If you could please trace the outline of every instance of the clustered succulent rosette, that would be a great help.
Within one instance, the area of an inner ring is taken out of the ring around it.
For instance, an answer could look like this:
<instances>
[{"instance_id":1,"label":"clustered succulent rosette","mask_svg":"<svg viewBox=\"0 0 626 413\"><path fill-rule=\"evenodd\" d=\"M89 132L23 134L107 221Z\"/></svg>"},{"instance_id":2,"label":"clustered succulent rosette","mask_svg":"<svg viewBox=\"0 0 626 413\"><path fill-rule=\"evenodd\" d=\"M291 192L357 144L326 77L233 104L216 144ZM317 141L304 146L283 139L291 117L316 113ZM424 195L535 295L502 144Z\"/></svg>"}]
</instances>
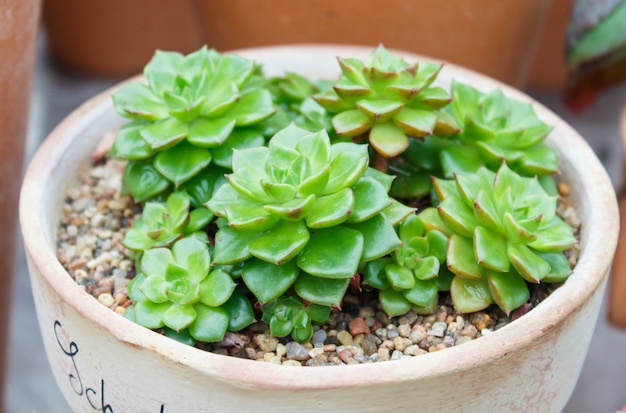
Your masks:
<instances>
[{"instance_id":1,"label":"clustered succulent rosette","mask_svg":"<svg viewBox=\"0 0 626 413\"><path fill-rule=\"evenodd\" d=\"M153 329L165 328L168 334L181 341L192 343L196 340L207 342L220 341L228 330L238 331L255 321L254 312L250 302L240 294L234 294L236 285L231 276L221 268L211 269L209 252L206 234L197 233L176 241L170 249L162 247L148 249L143 253L137 269L138 273L128 286L129 295L133 303L126 311L125 316L143 326Z\"/></svg>"},{"instance_id":2,"label":"clustered succulent rosette","mask_svg":"<svg viewBox=\"0 0 626 413\"><path fill-rule=\"evenodd\" d=\"M366 263L364 269L364 284L379 290L380 303L383 310L388 314L393 316L400 315L412 310L420 314L432 313L437 306L439 291L449 291L453 275L444 264L448 239L447 235L438 229L432 227L427 229L419 215L410 215L396 229L403 244L388 257L383 258Z\"/></svg>"},{"instance_id":3,"label":"clustered succulent rosette","mask_svg":"<svg viewBox=\"0 0 626 413\"><path fill-rule=\"evenodd\" d=\"M142 202L192 179L211 163L229 169L232 147L260 146L264 144L264 138L261 132L253 127L274 114L270 93L262 87L263 80L253 62L233 54L222 55L215 51L204 48L185 56L178 53L158 51L143 70L148 83L130 82L113 95L115 109L123 116L133 120L121 128L117 134L111 153L112 157L130 161L124 170L123 182L126 189L138 202Z\"/></svg>"},{"instance_id":4,"label":"clustered succulent rosette","mask_svg":"<svg viewBox=\"0 0 626 413\"><path fill-rule=\"evenodd\" d=\"M385 157L393 157L402 153L408 146L411 138L423 138L430 135L447 136L459 130L454 120L446 113L439 110L451 102L451 97L442 87L431 86L442 67L440 64L421 62L417 64L410 64L396 57L381 46L372 55L367 64L352 58L339 59L342 74L331 90L317 94L313 97L320 105L333 114L332 125L339 136L354 138L366 133L372 148Z\"/></svg>"},{"instance_id":5,"label":"clustered succulent rosette","mask_svg":"<svg viewBox=\"0 0 626 413\"><path fill-rule=\"evenodd\" d=\"M500 89L488 93L484 93L468 85L453 80L452 91L453 103L442 110L450 114L461 127L461 131L449 140L455 143L442 148L440 158L444 176L451 179L453 173L466 172L476 172L482 165L496 171L504 160L511 169L525 176L550 175L558 171L557 153L542 142L553 129L537 117L536 113L530 104L506 97Z\"/></svg>"},{"instance_id":6,"label":"clustered succulent rosette","mask_svg":"<svg viewBox=\"0 0 626 413\"><path fill-rule=\"evenodd\" d=\"M451 295L457 309L462 312L474 312L495 303L507 313L525 303L530 297L526 282L537 283L541 281L558 282L565 280L571 271L568 261L562 252L577 243L572 228L556 215L557 198L547 194L537 179L524 177L512 172L504 162L496 173L482 167L476 174L458 174L451 180L434 179L434 187L440 202L437 208L439 214L427 223L428 227L443 229L449 237L446 254L446 262L450 271L456 274L451 285Z\"/></svg>"},{"instance_id":7,"label":"clustered succulent rosette","mask_svg":"<svg viewBox=\"0 0 626 413\"><path fill-rule=\"evenodd\" d=\"M335 137L330 114L311 97L315 94L330 89L331 83L327 81L313 81L291 72L287 72L283 77L276 77L269 79L266 85L276 105L277 113L267 123L271 125L277 125L280 130L292 122L298 126L311 131L318 131L323 129L327 131L332 141ZM279 131L274 129L272 135Z\"/></svg>"},{"instance_id":8,"label":"clustered succulent rosette","mask_svg":"<svg viewBox=\"0 0 626 413\"><path fill-rule=\"evenodd\" d=\"M163 330L168 336L187 343L221 341L228 331L239 331L259 319L267 323L271 334L304 342L311 338L314 325L324 324L333 308L339 308L350 285L378 291L381 308L392 317L412 310L421 314L432 313L448 292L458 312L474 312L495 304L507 314L529 301L529 283L562 283L572 271L563 251L577 243L572 228L556 216L556 199L545 179L557 170L556 153L542 142L551 128L538 119L531 106L506 97L500 90L486 94L454 81L451 95L433 83L442 66L431 63L408 64L380 46L366 64L354 59L338 59L342 74L330 89L328 82L312 81L293 73L266 80L253 62L204 48L187 56L159 51L145 69L148 84L130 83L114 96L117 111L132 120L118 134L110 155L129 161L124 173L124 186L144 208L121 243L133 252L137 274L127 287L132 303L125 316L146 327ZM396 200L408 198L418 211Z\"/></svg>"},{"instance_id":9,"label":"clustered succulent rosette","mask_svg":"<svg viewBox=\"0 0 626 413\"><path fill-rule=\"evenodd\" d=\"M392 252L402 244L392 226L413 211L390 199L387 194L391 178L368 168L367 146L353 143L331 143L325 130L313 133L292 124L274 136L267 147L236 150L233 155L233 173L227 176L228 183L221 187L207 205L223 221L218 221L219 230L215 236L214 263L224 265L246 261L242 273L243 281L259 301L265 304L277 299L292 287L298 296L310 303L329 306L339 306L351 279L356 274L360 262L374 260Z\"/></svg>"}]
</instances>

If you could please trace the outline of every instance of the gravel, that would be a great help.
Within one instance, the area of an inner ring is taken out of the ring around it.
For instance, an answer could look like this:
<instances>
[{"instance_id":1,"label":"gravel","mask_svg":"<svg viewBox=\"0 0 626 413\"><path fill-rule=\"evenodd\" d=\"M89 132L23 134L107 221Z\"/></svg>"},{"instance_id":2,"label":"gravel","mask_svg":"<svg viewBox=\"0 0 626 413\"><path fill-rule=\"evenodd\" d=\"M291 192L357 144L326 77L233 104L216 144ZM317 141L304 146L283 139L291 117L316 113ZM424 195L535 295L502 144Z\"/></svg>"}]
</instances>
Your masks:
<instances>
[{"instance_id":1,"label":"gravel","mask_svg":"<svg viewBox=\"0 0 626 413\"><path fill-rule=\"evenodd\" d=\"M416 356L453 347L492 333L527 312L551 292L546 284L533 285L530 302L507 317L503 312L494 307L472 314L456 314L448 295L442 294L435 314L422 315L411 312L398 317L388 317L379 307L375 294L364 292L357 294L349 292L344 302L344 307L351 307L349 312L333 312L329 320L322 328L316 326L311 341L306 343L293 342L286 338L275 338L270 335L268 325L259 321L242 332L232 333L220 343L196 343L198 348L220 354L291 366L319 366L382 362ZM131 302L127 295L126 285L135 276L134 263L121 243L127 229L141 210L129 197L120 196L123 163L103 159L94 166L82 172L78 182L67 190L57 233L57 256L77 285L105 306L122 316ZM560 201L557 212L571 225L581 225L576 212L566 201ZM577 246L566 252L571 264L575 265L579 252ZM559 187L563 196L570 190L561 183Z\"/></svg>"}]
</instances>

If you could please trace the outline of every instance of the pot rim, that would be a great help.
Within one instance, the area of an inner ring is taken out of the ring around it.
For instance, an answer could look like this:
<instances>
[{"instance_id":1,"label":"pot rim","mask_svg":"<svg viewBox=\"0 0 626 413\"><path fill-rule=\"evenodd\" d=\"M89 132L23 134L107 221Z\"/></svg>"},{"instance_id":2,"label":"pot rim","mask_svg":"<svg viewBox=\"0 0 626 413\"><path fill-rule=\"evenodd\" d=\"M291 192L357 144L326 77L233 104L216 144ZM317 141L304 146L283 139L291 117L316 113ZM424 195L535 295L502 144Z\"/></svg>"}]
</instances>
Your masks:
<instances>
[{"instance_id":1,"label":"pot rim","mask_svg":"<svg viewBox=\"0 0 626 413\"><path fill-rule=\"evenodd\" d=\"M47 207L41 203L46 182L72 143L75 133L95 118L112 109L110 95L125 82L103 92L80 106L55 128L35 154L25 175L20 200L20 220L26 252L32 264L59 295L59 300L125 345L148 349L175 363L184 365L232 385L269 389L324 389L390 383L459 372L508 355L516 349L526 347L550 330L562 328L569 315L579 311L603 282L609 269L617 242L619 222L615 192L603 167L583 138L572 128L548 109L525 94L486 76L447 62L444 70L451 71L453 76L471 84L485 84L491 89L499 86L509 96L532 103L539 116L555 128L547 141L559 151L563 169L572 181L581 182L580 188L573 188L578 211L584 222L581 235L582 249L577 266L567 282L526 315L487 336L449 349L399 361L342 366L329 366L300 369L215 354L182 344L131 322L105 307L94 298L79 288L57 260L53 234L47 234L48 223L44 217ZM332 56L366 56L372 51L371 47L327 45L291 45L242 49L234 52L261 62L278 54L311 56L316 59ZM393 51L412 60L434 60L414 53ZM135 76L126 82L139 79Z\"/></svg>"}]
</instances>

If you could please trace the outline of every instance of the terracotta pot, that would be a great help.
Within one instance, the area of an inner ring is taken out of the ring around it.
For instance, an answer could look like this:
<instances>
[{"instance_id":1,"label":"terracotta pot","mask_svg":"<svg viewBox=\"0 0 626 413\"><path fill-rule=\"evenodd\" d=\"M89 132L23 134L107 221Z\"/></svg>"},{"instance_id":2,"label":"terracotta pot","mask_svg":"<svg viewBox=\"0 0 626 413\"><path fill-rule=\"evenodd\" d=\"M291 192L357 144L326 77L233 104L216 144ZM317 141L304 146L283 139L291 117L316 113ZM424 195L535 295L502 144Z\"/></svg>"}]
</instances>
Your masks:
<instances>
[{"instance_id":1,"label":"terracotta pot","mask_svg":"<svg viewBox=\"0 0 626 413\"><path fill-rule=\"evenodd\" d=\"M609 304L608 311L609 321L614 325L621 328L626 328L626 300L623 299L626 297L626 229L623 225L619 234L619 239L616 253L611 270L611 287L609 297ZM621 180L621 188L619 192L619 200L620 222L626 223L626 120L626 102L621 110L620 125L621 142L623 155L623 170Z\"/></svg>"},{"instance_id":2,"label":"terracotta pot","mask_svg":"<svg viewBox=\"0 0 626 413\"><path fill-rule=\"evenodd\" d=\"M89 162L89 156L103 134L120 126L125 121L113 110L109 90L80 107L55 129L36 154L25 177L21 201L22 227L38 316L46 351L59 387L74 411L101 409L105 411L188 412L238 411L289 412L352 411L356 412L413 411L422 402L431 411L503 412L507 411L560 412L571 395L592 336L578 333L594 329L619 231L615 195L608 176L586 142L571 127L539 103L533 103L540 117L555 127L548 141L560 154L563 177L571 184L572 198L583 222L580 260L569 280L529 313L492 334L459 346L409 359L341 367L292 368L213 354L176 342L133 323L101 305L98 301L79 288L56 259L55 235L65 187L75 178L78 167ZM295 46L243 50L240 54L260 61L268 75L276 75L288 70L307 76L333 79L339 74L335 55L367 58L372 48ZM486 77L453 65L447 65L441 73L441 84L447 86L453 76L486 91L501 86L508 95L529 102L530 97ZM406 59L419 60L419 56L401 53Z\"/></svg>"},{"instance_id":3,"label":"terracotta pot","mask_svg":"<svg viewBox=\"0 0 626 413\"><path fill-rule=\"evenodd\" d=\"M566 86L568 71L565 63L564 42L572 6L573 0L553 0L549 13L547 21L541 34L538 48L534 57L528 82L528 86L535 89L552 90L561 90Z\"/></svg>"},{"instance_id":4,"label":"terracotta pot","mask_svg":"<svg viewBox=\"0 0 626 413\"><path fill-rule=\"evenodd\" d=\"M237 48L292 43L331 43L358 44L373 47L382 42L386 47L401 49L432 56L471 68L518 87L525 85L543 22L547 16L551 0L485 0L480 2L428 0L411 1L389 0L383 3L369 0L305 0L301 1L281 0L257 0L253 7L245 0L196 0L208 44L220 50L229 50Z\"/></svg>"},{"instance_id":5,"label":"terracotta pot","mask_svg":"<svg viewBox=\"0 0 626 413\"><path fill-rule=\"evenodd\" d=\"M22 171L32 78L35 64L36 37L40 11L40 0L0 0L0 219L0 249L3 255L0 261L0 272L2 279L2 287L0 291L0 325L7 326L10 300L11 284L16 250L18 201L20 185L20 178ZM6 363L6 341L7 333L0 335L0 406L3 406L4 375Z\"/></svg>"},{"instance_id":6,"label":"terracotta pot","mask_svg":"<svg viewBox=\"0 0 626 413\"><path fill-rule=\"evenodd\" d=\"M168 0L134 0L130 1L118 0L52 0L44 2L43 19L47 33L48 47L51 54L60 64L72 70L95 75L120 76L128 76L139 72L150 59L157 48L165 50L176 50L186 54L202 46L202 40L196 24L194 9L191 0L186 0L173 2Z\"/></svg>"}]
</instances>

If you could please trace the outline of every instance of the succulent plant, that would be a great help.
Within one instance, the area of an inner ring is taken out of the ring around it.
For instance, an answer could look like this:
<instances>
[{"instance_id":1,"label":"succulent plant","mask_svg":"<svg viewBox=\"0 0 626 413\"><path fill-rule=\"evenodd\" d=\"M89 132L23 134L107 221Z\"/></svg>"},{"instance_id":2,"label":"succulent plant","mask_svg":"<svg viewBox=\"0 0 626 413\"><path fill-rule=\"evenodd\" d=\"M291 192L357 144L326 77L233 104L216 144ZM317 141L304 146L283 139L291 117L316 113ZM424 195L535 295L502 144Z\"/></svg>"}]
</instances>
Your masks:
<instances>
[{"instance_id":1,"label":"succulent plant","mask_svg":"<svg viewBox=\"0 0 626 413\"><path fill-rule=\"evenodd\" d=\"M460 311L466 312L479 310L494 302L507 313L527 301L529 293L525 282L563 281L571 272L568 262L562 252L576 243L572 228L556 215L556 198L547 194L536 178L523 177L511 171L504 162L496 174L482 167L476 174L459 174L452 180L434 179L434 188L440 201L437 207L440 219L450 231L446 260L448 268L458 276L452 280L451 291L453 300ZM439 225L436 218L427 222L427 227Z\"/></svg>"},{"instance_id":2,"label":"succulent plant","mask_svg":"<svg viewBox=\"0 0 626 413\"><path fill-rule=\"evenodd\" d=\"M418 215L410 215L396 228L403 244L388 257L383 258L366 263L364 267L364 278L363 283L380 291L379 298L382 309L391 316L401 315L412 309L418 313L432 313L438 303L438 291L449 291L453 275L444 264L445 260L448 238L444 233L437 229L432 228L428 231Z\"/></svg>"},{"instance_id":3,"label":"succulent plant","mask_svg":"<svg viewBox=\"0 0 626 413\"><path fill-rule=\"evenodd\" d=\"M313 334L312 322L319 325L324 323L329 317L331 308L327 306L322 306L314 304L304 305L297 297L283 296L276 300L262 307L263 315L262 319L269 325L271 335L277 337L283 337L290 335L295 340L299 342L306 342L310 340Z\"/></svg>"},{"instance_id":4,"label":"succulent plant","mask_svg":"<svg viewBox=\"0 0 626 413\"><path fill-rule=\"evenodd\" d=\"M264 123L278 127L271 135L276 133L293 122L300 127L312 131L318 131L324 129L329 133L331 140L335 138L331 123L331 115L313 99L312 95L331 88L331 83L319 80L313 81L291 72L287 72L284 76L269 79L266 85L267 89L271 92L273 100L276 105L277 113Z\"/></svg>"},{"instance_id":5,"label":"succulent plant","mask_svg":"<svg viewBox=\"0 0 626 413\"><path fill-rule=\"evenodd\" d=\"M253 307L243 296L233 295L236 286L230 275L221 269L210 269L210 257L206 237L192 235L181 239L173 244L171 250L167 248L155 248L147 250L142 255L138 273L128 286L130 298L133 302L124 315L143 326L153 329L166 327L179 334L185 330L192 339L209 342L222 340L229 326L239 330L254 321ZM231 326L231 315L227 309L237 310L237 318Z\"/></svg>"},{"instance_id":6,"label":"succulent plant","mask_svg":"<svg viewBox=\"0 0 626 413\"><path fill-rule=\"evenodd\" d=\"M282 266L280 271L269 269L255 273L254 282L244 273L244 281L262 302L273 297L260 297L253 284L258 284L280 295L293 284L298 295L309 302L325 305L338 305L360 262L379 258L395 250L401 244L392 225L410 213L411 209L391 200L387 194L392 177L368 169L367 146L350 143L337 143L332 145L325 131L313 133L292 125L277 134L270 140L268 148L262 147L236 150L233 155L233 173L227 176L228 184L222 185L207 205L217 216L224 219L215 237L214 261L218 264L229 264L255 258L271 266Z\"/></svg>"},{"instance_id":7,"label":"succulent plant","mask_svg":"<svg viewBox=\"0 0 626 413\"><path fill-rule=\"evenodd\" d=\"M126 248L136 252L159 247L170 247L175 242L184 236L201 230L213 219L213 214L208 210L204 208L190 210L190 197L184 192L175 191L169 196L165 204L154 202L147 202L144 207L142 213L133 223L126 233L122 243Z\"/></svg>"},{"instance_id":8,"label":"succulent plant","mask_svg":"<svg viewBox=\"0 0 626 413\"><path fill-rule=\"evenodd\" d=\"M403 152L409 145L409 138L421 138L434 134L442 137L459 131L457 125L449 115L439 110L450 103L451 98L442 87L431 86L443 65L426 62L410 64L394 56L381 45L372 55L367 64L353 58L339 59L342 74L331 90L317 94L313 98L328 111L335 114L332 119L332 125L339 136L354 138L368 133L370 144L377 152L386 157L394 157Z\"/></svg>"},{"instance_id":9,"label":"succulent plant","mask_svg":"<svg viewBox=\"0 0 626 413\"><path fill-rule=\"evenodd\" d=\"M537 117L531 105L508 98L499 90L487 94L454 81L451 94L433 84L442 65L427 62L411 65L379 46L367 63L352 58L340 59L341 77L332 85L290 73L266 80L252 61L204 48L185 57L177 53L157 52L144 71L148 83L130 83L114 95L117 112L131 119L118 133L110 155L129 161L124 173L124 187L144 208L127 233L122 243L135 254L137 274L127 287L132 303L125 316L148 328L157 329L184 343L222 341L227 331L240 331L255 321L254 308L259 309L273 336L309 341L315 325L326 323L332 308L339 308L350 283L379 291L380 307L392 317L408 312L432 313L440 302L440 292L448 291L458 312L474 312L495 304L508 314L529 300L529 283L564 282L572 271L563 251L576 243L572 228L556 216L556 197L550 192L551 174L557 171L556 153L542 142L551 129ZM419 214L396 199L405 199L421 209Z\"/></svg>"},{"instance_id":10,"label":"succulent plant","mask_svg":"<svg viewBox=\"0 0 626 413\"><path fill-rule=\"evenodd\" d=\"M558 169L556 152L542 142L552 129L551 127L539 119L531 105L508 97L500 89L484 94L473 87L453 80L451 92L454 102L442 110L450 114L460 126L461 130L451 141L459 145L449 145L441 149L440 158L444 176L450 178L455 173L476 172L482 165L494 171L498 169L503 160L513 170L525 176L548 175L555 173Z\"/></svg>"},{"instance_id":11,"label":"succulent plant","mask_svg":"<svg viewBox=\"0 0 626 413\"><path fill-rule=\"evenodd\" d=\"M157 51L143 71L148 83L130 82L113 95L116 110L123 116L132 120L119 130L111 151L113 157L129 161L123 176L125 188L138 202L142 202L164 191L173 185L177 187L195 176L211 163L229 169L232 147L262 146L265 142L261 133L252 127L274 114L270 93L262 87L262 78L253 62L235 55L222 55L205 47L184 57L178 53Z\"/></svg>"}]
</instances>

